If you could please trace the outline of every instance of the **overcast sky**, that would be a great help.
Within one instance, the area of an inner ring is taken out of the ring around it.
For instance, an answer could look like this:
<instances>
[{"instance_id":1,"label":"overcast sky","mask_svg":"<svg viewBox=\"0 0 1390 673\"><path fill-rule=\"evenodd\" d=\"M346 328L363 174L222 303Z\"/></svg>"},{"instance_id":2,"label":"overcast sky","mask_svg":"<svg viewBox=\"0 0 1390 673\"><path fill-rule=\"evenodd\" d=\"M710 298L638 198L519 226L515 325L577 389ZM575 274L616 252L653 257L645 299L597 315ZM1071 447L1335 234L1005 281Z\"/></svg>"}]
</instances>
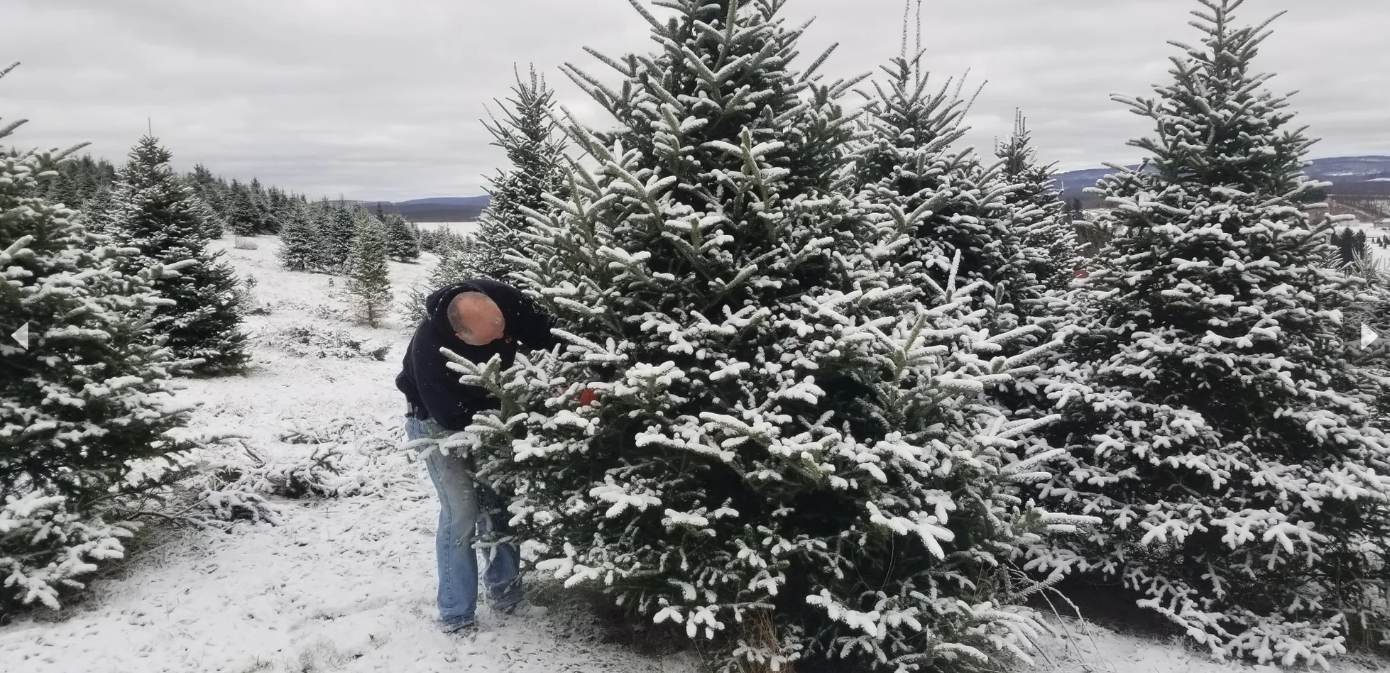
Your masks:
<instances>
[{"instance_id":1,"label":"overcast sky","mask_svg":"<svg viewBox=\"0 0 1390 673\"><path fill-rule=\"evenodd\" d=\"M0 59L24 64L0 82L0 118L32 120L10 140L29 148L91 141L93 154L119 159L145 130L148 118L182 170L200 162L221 175L262 181L309 194L388 200L477 194L503 158L479 122L487 102L508 92L514 63L534 63L558 89L561 101L593 124L605 119L556 68L567 60L611 79L582 46L615 56L652 47L646 22L623 0L6 0L0 3L0 24L7 28ZM1187 13L1198 4L1189 0L926 0L922 39L935 77L958 77L969 68L971 83L987 83L969 117L969 143L985 149L1009 130L1015 106L1026 112L1043 156L1070 170L1139 157L1124 141L1145 132L1143 121L1108 99L1111 93L1146 94L1152 83L1165 79L1171 39L1197 41ZM1248 0L1240 17L1249 23L1287 9L1261 54L1260 69L1280 73L1272 84L1281 91L1299 90L1293 105L1318 138L1313 156L1390 153L1390 0ZM842 77L873 70L897 53L903 0L789 0L785 13L793 25L817 16L802 45L806 60L836 41L841 45L824 72Z\"/></svg>"}]
</instances>

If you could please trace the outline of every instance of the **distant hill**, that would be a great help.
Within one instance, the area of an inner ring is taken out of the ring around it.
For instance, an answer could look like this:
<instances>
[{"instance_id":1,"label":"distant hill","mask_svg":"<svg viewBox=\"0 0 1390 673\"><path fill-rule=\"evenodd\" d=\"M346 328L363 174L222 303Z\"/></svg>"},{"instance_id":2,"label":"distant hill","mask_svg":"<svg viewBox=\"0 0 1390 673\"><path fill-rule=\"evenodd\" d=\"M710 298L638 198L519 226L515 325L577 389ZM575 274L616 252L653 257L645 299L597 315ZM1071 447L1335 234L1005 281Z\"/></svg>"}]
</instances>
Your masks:
<instances>
[{"instance_id":1,"label":"distant hill","mask_svg":"<svg viewBox=\"0 0 1390 673\"><path fill-rule=\"evenodd\" d=\"M364 207L375 211L379 206L382 211L389 213L398 213L415 222L460 222L477 220L490 201L490 197L486 195L470 197L435 197L396 202L360 202Z\"/></svg>"},{"instance_id":2,"label":"distant hill","mask_svg":"<svg viewBox=\"0 0 1390 673\"><path fill-rule=\"evenodd\" d=\"M1333 183L1328 193L1335 195L1390 198L1390 156L1356 156L1314 159L1306 170L1312 179ZM435 197L396 202L379 202L383 211L398 213L413 221L422 222L460 222L477 220L490 201L489 195L468 197ZM1069 203L1075 198L1081 198L1084 207L1092 208L1100 205L1100 197L1082 193L1084 189L1095 186L1098 179L1115 171L1108 168L1094 168L1060 173L1053 177L1063 193L1063 199ZM361 202L370 209L376 209L378 202Z\"/></svg>"},{"instance_id":3,"label":"distant hill","mask_svg":"<svg viewBox=\"0 0 1390 673\"><path fill-rule=\"evenodd\" d=\"M1312 160L1306 171L1310 178L1332 184L1328 191L1330 195L1390 197L1390 156L1358 156L1354 157L1337 157ZM1075 198L1081 198L1084 207L1096 207L1101 203L1098 196L1082 193L1085 188L1094 186L1098 179L1115 171L1107 168L1098 168L1059 173L1055 177L1058 187L1063 190L1063 198L1068 202Z\"/></svg>"}]
</instances>

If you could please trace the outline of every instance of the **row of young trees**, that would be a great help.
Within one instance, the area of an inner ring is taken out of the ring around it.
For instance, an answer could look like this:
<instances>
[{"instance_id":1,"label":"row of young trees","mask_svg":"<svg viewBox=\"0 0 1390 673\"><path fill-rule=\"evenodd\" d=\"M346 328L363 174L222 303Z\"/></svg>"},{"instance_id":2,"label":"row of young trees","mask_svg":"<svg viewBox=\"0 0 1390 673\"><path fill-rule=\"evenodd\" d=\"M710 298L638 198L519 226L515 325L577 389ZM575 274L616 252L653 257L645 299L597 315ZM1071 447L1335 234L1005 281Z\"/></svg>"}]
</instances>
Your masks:
<instances>
[{"instance_id":1,"label":"row of young trees","mask_svg":"<svg viewBox=\"0 0 1390 673\"><path fill-rule=\"evenodd\" d=\"M404 262L412 262L418 259L421 251L421 236L417 226L397 213L383 213L379 207L375 213L360 205L324 200L312 205L300 204L292 206L285 214L280 232L281 244L280 257L285 268L298 271L347 272L355 240L364 227L381 229L387 239L382 256Z\"/></svg>"},{"instance_id":2,"label":"row of young trees","mask_svg":"<svg viewBox=\"0 0 1390 673\"><path fill-rule=\"evenodd\" d=\"M801 32L779 19L784 0L671 0L665 20L634 3L658 45L651 54L599 59L622 80L616 85L571 67L565 72L615 118L615 130L595 130L557 113L541 81L521 81L500 141L516 168L498 178L472 262L459 268L505 276L555 315L564 347L520 358L511 370L457 360L464 382L489 388L501 408L478 415L468 433L483 479L511 496L510 511L527 560L571 586L595 585L632 614L718 643L726 670L849 665L878 670L990 670L1026 652L1039 623L1022 602L1069 576L1113 582L1218 656L1310 665L1390 636L1390 439L1384 433L1387 373L1356 350L1354 316L1384 315L1387 289L1343 268L1330 236L1333 219L1309 219L1317 187L1300 172L1311 142L1252 65L1269 26L1235 23L1240 0L1198 0L1201 41L1172 59L1171 79L1149 98L1117 99L1154 123L1153 133L1130 144L1146 153L1143 165L1100 181L1108 210L1085 234L1098 256L1079 262L1077 233L1022 123L990 160L957 146L967 105L956 88L929 80L919 45L892 61L853 110L848 95L865 80L830 81L792 64Z\"/></svg>"},{"instance_id":3,"label":"row of young trees","mask_svg":"<svg viewBox=\"0 0 1390 673\"><path fill-rule=\"evenodd\" d=\"M390 311L393 300L387 261L413 262L419 258L422 246L421 233L415 224L396 213L383 213L379 207L375 215L359 204L329 203L326 199L312 206L297 205L287 216L280 232L281 246L279 254L284 267L291 270L342 273L349 277L348 291L358 318L374 327L380 324Z\"/></svg>"},{"instance_id":4,"label":"row of young trees","mask_svg":"<svg viewBox=\"0 0 1390 673\"><path fill-rule=\"evenodd\" d=\"M263 188L258 178L244 184L236 180L226 181L199 165L185 178L193 190L211 211L209 221L218 237L225 231L240 236L278 234L281 242L279 254L283 266L288 270L343 274L348 276L347 288L356 316L372 326L380 324L389 311L392 302L387 259L413 263L421 253L421 231L398 213L385 213L379 204L374 212L359 204L343 201L331 202L326 198L311 204L304 195L290 194L276 187Z\"/></svg>"}]
</instances>

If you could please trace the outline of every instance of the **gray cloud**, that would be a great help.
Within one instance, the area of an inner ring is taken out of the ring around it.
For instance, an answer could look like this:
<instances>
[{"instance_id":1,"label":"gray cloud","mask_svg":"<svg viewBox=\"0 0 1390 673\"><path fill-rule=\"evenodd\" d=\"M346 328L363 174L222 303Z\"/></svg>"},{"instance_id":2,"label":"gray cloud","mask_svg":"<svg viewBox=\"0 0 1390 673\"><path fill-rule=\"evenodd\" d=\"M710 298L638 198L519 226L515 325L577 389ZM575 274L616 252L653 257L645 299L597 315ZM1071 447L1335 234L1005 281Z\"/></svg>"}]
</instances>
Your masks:
<instances>
[{"instance_id":1,"label":"gray cloud","mask_svg":"<svg viewBox=\"0 0 1390 673\"><path fill-rule=\"evenodd\" d=\"M567 61L607 75L581 48L589 46L611 55L650 50L646 22L623 0L243 0L236 2L188 2L184 0L12 0L0 8L0 19L9 29L0 59L25 62L0 84L0 116L33 120L13 139L24 146L59 146L90 139L93 153L118 159L150 123L184 169L200 162L226 176L250 177L311 194L388 200L477 193L503 159L478 121L493 98L507 95L514 64L534 63L559 90L561 101L586 122L603 124L603 115L556 68ZM1142 120L1109 100L1110 93L1146 94L1154 82L1165 80L1171 40L1196 41L1198 33L1185 25L1196 3L1185 0L974 0L969 3L924 3L923 43L931 69L941 81L969 72L968 89L986 83L970 113L968 143L984 151L1010 130L1015 106L1024 109L1043 155L1067 170L1139 158L1124 142L1147 131ZM1390 153L1390 43L1382 38L1390 19L1390 4L1380 0L1249 0L1241 18L1250 22L1287 9L1261 54L1260 68L1279 73L1272 86L1282 91L1299 90L1293 105L1321 142L1314 154ZM901 0L792 0L785 11L791 25L817 16L803 43L806 59L839 42L825 74L845 77L874 70L899 50Z\"/></svg>"}]
</instances>

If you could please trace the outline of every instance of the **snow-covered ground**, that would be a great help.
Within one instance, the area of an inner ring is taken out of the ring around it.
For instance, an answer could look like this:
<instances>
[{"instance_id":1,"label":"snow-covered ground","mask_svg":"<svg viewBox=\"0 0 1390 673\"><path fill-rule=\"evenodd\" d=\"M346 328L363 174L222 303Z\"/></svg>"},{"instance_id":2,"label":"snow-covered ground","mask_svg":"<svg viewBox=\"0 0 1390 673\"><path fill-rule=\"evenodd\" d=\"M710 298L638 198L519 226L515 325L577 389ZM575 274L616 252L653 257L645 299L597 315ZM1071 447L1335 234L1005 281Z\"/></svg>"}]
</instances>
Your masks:
<instances>
[{"instance_id":1,"label":"snow-covered ground","mask_svg":"<svg viewBox=\"0 0 1390 673\"><path fill-rule=\"evenodd\" d=\"M448 228L459 234L470 234L477 230L479 223L475 221L468 221L466 222L420 222L415 224L421 229L435 229Z\"/></svg>"},{"instance_id":2,"label":"snow-covered ground","mask_svg":"<svg viewBox=\"0 0 1390 673\"><path fill-rule=\"evenodd\" d=\"M160 534L110 576L96 580L88 597L59 614L39 613L0 628L0 672L221 672L400 671L639 672L684 673L701 669L691 654L655 659L606 642L582 610L506 617L480 611L481 630L471 639L440 634L434 626L433 530L438 508L422 466L405 454L386 451L375 459L383 472L375 487L353 497L281 502L282 524L239 524L230 531L184 530ZM400 441L401 398L392 384L410 328L398 315L397 323L376 330L351 324L342 316L342 278L284 271L277 266L274 237L259 237L254 250L227 250L242 276L256 278L255 295L270 313L248 319L257 336L254 366L246 376L188 382L187 396L202 402L193 425L215 431L235 431L261 455L274 456L303 447L285 443L285 425L331 427L348 419L363 433ZM1058 636L1042 642L1033 670L1048 672L1168 673L1275 670L1214 662L1179 644L1119 634L1072 620L1052 620ZM286 351L278 334L298 325L343 332L391 346L384 360L305 358ZM419 265L392 265L393 280L400 296L427 274L432 256ZM1390 669L1344 660L1335 669L1343 673Z\"/></svg>"}]
</instances>

